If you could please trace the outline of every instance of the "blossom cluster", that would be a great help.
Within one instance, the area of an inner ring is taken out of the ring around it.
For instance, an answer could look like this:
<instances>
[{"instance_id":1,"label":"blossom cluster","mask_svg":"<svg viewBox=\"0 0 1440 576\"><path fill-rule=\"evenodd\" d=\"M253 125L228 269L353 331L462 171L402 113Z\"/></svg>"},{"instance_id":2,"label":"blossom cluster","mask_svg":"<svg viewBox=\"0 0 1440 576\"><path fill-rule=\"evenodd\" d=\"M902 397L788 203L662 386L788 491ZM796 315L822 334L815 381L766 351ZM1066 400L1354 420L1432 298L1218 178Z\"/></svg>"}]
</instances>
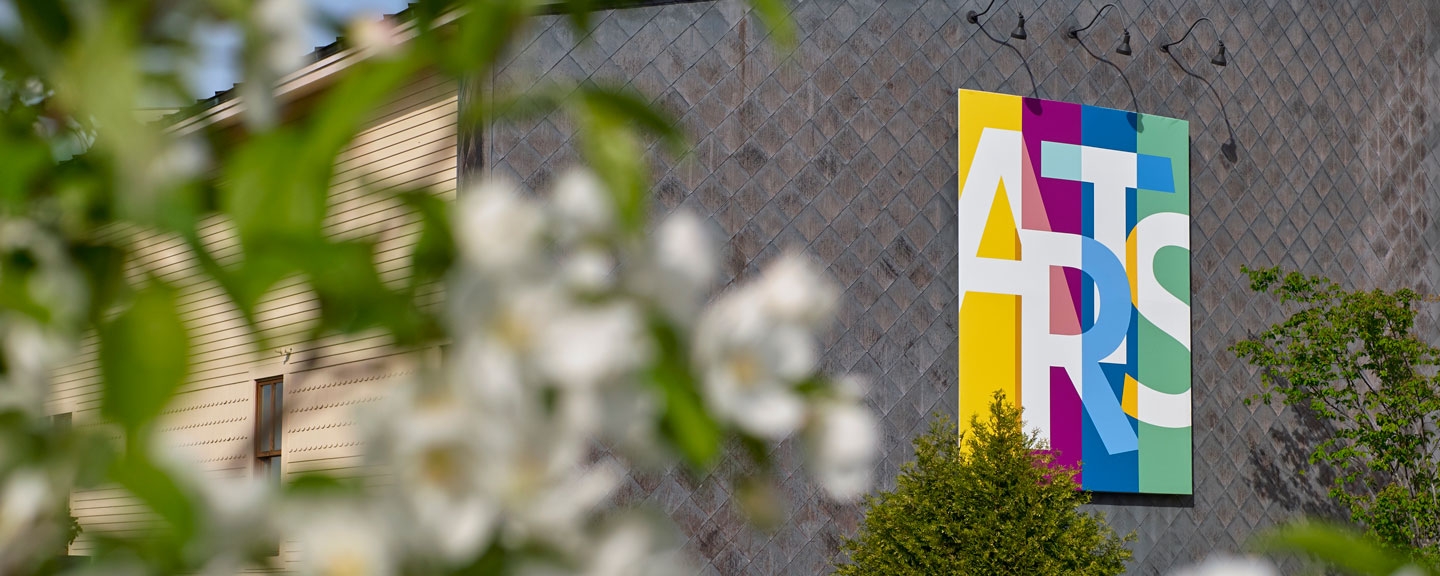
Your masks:
<instances>
[{"instance_id":1,"label":"blossom cluster","mask_svg":"<svg viewBox=\"0 0 1440 576\"><path fill-rule=\"evenodd\" d=\"M270 518L246 523L287 526L285 536L298 541L306 574L387 574L452 570L497 555L512 559L523 573L616 575L684 572L686 561L672 527L652 513L618 507L615 492L628 471L640 468L664 470L686 462L673 430L677 418L705 419L720 431L720 442L774 443L791 436L803 437L814 477L835 499L852 500L867 491L878 435L858 377L825 378L819 373L819 334L836 311L839 291L809 259L792 252L768 264L756 279L715 295L718 276L716 249L706 223L690 213L677 213L661 221L650 238L623 230L605 186L589 171L573 170L559 177L547 198L524 192L504 180L490 180L460 193L452 222L458 257L449 276L444 306L450 337L440 365L404 383L362 417L370 459L393 474L393 483L357 491L292 496ZM682 388L700 399L701 414L678 414L657 379L678 376ZM255 506L245 505L230 515L254 514Z\"/></svg>"}]
</instances>

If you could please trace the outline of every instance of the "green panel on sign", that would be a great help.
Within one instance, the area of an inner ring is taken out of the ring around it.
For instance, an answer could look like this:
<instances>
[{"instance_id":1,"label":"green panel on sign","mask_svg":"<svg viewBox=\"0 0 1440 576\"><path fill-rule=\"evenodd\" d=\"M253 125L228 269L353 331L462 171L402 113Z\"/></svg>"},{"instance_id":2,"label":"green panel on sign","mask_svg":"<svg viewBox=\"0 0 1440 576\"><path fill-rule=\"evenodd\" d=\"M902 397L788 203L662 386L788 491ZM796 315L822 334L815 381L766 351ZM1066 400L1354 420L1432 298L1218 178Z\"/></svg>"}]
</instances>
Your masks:
<instances>
[{"instance_id":1,"label":"green panel on sign","mask_svg":"<svg viewBox=\"0 0 1440 576\"><path fill-rule=\"evenodd\" d=\"M1189 163L1189 125L1182 120L1139 114L1138 153L1170 158L1175 192L1138 189L1136 197L1136 221L1158 213L1190 214ZM1139 425L1139 490L1145 493L1192 494L1192 427L1166 428L1141 421ZM1167 394L1181 394L1191 390L1191 350L1142 316L1137 321L1139 358L1137 369L1140 382L1156 391ZM1163 289L1186 304L1190 305L1190 251L1177 246L1164 246L1157 251L1152 264L1156 280Z\"/></svg>"},{"instance_id":2,"label":"green panel on sign","mask_svg":"<svg viewBox=\"0 0 1440 576\"><path fill-rule=\"evenodd\" d=\"M1157 327L1143 316L1138 318L1139 349L1138 380L1153 389L1170 394L1180 394L1191 388L1191 379L1190 350Z\"/></svg>"},{"instance_id":3,"label":"green panel on sign","mask_svg":"<svg viewBox=\"0 0 1440 576\"><path fill-rule=\"evenodd\" d=\"M1142 493L1192 494L1192 451L1187 449L1177 449L1191 446L1191 428L1165 428L1141 422L1139 426L1139 488Z\"/></svg>"},{"instance_id":4,"label":"green panel on sign","mask_svg":"<svg viewBox=\"0 0 1440 576\"><path fill-rule=\"evenodd\" d=\"M1166 246L1160 248L1157 252L1153 262L1155 276L1161 287L1189 306L1190 302L1190 251L1176 246Z\"/></svg>"},{"instance_id":5,"label":"green panel on sign","mask_svg":"<svg viewBox=\"0 0 1440 576\"><path fill-rule=\"evenodd\" d=\"M1139 114L1140 129L1137 138L1137 149L1139 153L1170 158L1174 176L1175 192L1159 192L1140 189L1137 194L1137 222L1152 214L1163 212L1190 213L1189 174L1189 135L1188 121L1144 114Z\"/></svg>"}]
</instances>

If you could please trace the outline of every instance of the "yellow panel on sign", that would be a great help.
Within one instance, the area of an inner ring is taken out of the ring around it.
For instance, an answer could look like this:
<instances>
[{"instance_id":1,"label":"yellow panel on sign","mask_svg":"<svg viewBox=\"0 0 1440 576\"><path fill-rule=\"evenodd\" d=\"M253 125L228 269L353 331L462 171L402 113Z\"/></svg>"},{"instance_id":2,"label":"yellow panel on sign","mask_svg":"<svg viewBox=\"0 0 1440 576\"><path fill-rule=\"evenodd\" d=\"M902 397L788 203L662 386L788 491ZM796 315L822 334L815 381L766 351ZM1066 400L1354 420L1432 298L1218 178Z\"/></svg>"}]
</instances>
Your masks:
<instances>
[{"instance_id":1,"label":"yellow panel on sign","mask_svg":"<svg viewBox=\"0 0 1440 576\"><path fill-rule=\"evenodd\" d=\"M1000 390L1010 403L1020 406L1020 332L1021 296L976 292L969 292L963 296L960 315L960 339L968 344L961 349L959 363L960 394L959 403L960 430L964 432L969 429L971 417L978 415L983 419L988 419L988 408L992 395Z\"/></svg>"},{"instance_id":2,"label":"yellow panel on sign","mask_svg":"<svg viewBox=\"0 0 1440 576\"><path fill-rule=\"evenodd\" d=\"M988 417L988 407L994 392L999 391L1016 406L1020 406L1020 344L1021 296L978 292L961 293L960 341L966 343L961 349L959 360L959 425L962 432L968 430L972 416ZM961 90L958 94L958 112L962 118L981 118L982 122L959 122L958 145L961 189L974 159L984 128L1021 131L1021 98L1017 96ZM1013 219L1005 183L1001 182L982 237L979 256L1018 261L1021 255L1017 224Z\"/></svg>"},{"instance_id":3,"label":"yellow panel on sign","mask_svg":"<svg viewBox=\"0 0 1440 576\"><path fill-rule=\"evenodd\" d=\"M1011 402L1020 407L1020 296L1009 294L989 294L985 291L960 294L960 340L967 344L960 349L960 431L966 431L971 423L971 416L988 416L991 397L998 389ZM959 154L960 174L969 173L984 128L1020 131L1021 96L983 92L959 91ZM1005 182L1001 181L994 206L986 219L985 231L979 247L985 258L1020 260L1020 238L1005 189ZM1022 186L1016 181L1008 186Z\"/></svg>"},{"instance_id":4,"label":"yellow panel on sign","mask_svg":"<svg viewBox=\"0 0 1440 576\"><path fill-rule=\"evenodd\" d=\"M1005 185L1001 182L984 230L981 239L977 256L985 258L1019 261L1022 256L1018 228L1013 219L1011 207L1006 194Z\"/></svg>"},{"instance_id":5,"label":"yellow panel on sign","mask_svg":"<svg viewBox=\"0 0 1440 576\"><path fill-rule=\"evenodd\" d=\"M961 90L959 94L959 113L961 118L983 118L983 122L959 122L958 138L960 178L962 185L975 155L983 129L989 127L1017 131L1021 131L1021 97L994 93Z\"/></svg>"}]
</instances>

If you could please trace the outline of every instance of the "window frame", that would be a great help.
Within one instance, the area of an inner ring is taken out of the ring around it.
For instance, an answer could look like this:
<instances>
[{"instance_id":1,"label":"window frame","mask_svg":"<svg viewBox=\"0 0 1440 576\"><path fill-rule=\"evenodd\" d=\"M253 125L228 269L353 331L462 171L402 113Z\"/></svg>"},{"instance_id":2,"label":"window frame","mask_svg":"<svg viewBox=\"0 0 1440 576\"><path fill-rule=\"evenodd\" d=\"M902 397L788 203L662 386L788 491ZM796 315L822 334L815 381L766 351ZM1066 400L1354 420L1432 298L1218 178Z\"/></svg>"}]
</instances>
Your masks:
<instances>
[{"instance_id":1,"label":"window frame","mask_svg":"<svg viewBox=\"0 0 1440 576\"><path fill-rule=\"evenodd\" d=\"M255 379L254 448L256 458L262 460L270 458L279 458L283 453L283 424L284 406L283 400L284 392L284 375ZM270 417L274 420L270 424L269 449L262 445L265 431L262 427L266 422L264 411L264 395L268 386L272 395Z\"/></svg>"}]
</instances>

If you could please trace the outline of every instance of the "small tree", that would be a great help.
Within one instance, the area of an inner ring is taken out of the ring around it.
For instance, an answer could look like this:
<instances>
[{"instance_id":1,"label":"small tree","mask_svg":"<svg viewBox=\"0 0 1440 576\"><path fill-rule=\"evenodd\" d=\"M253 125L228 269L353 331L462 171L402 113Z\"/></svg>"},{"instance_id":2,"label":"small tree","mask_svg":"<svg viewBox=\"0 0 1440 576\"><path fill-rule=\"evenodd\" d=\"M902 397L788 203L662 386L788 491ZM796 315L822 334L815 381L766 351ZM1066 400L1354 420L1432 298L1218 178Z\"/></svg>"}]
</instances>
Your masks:
<instances>
[{"instance_id":1,"label":"small tree","mask_svg":"<svg viewBox=\"0 0 1440 576\"><path fill-rule=\"evenodd\" d=\"M867 497L868 512L858 536L843 543L851 563L838 566L837 574L852 576L910 574L1064 574L1097 575L1122 573L1131 554L1124 544L1134 536L1118 537L1101 516L1084 513L1077 508L1089 501L1089 494L1078 489L1074 470L1055 464L1037 436L1024 432L1020 411L997 394L991 403L989 420L972 419L971 431L962 435L948 419L934 418L929 431L915 440L916 460L904 464L895 490Z\"/></svg>"},{"instance_id":2,"label":"small tree","mask_svg":"<svg viewBox=\"0 0 1440 576\"><path fill-rule=\"evenodd\" d=\"M1282 275L1278 268L1246 269L1253 291L1271 294L1293 310L1289 317L1252 338L1236 343L1231 349L1260 370L1262 392L1256 397L1267 403L1278 401L1310 410L1324 425L1330 437L1313 448L1310 463L1328 466L1334 473L1329 495L1350 511L1351 518L1397 551L1414 548L1431 561L1440 558L1440 432L1436 426L1440 411L1440 381L1436 378L1440 349L1419 339L1414 330L1416 307L1423 297L1412 291L1346 291L1329 279L1292 272Z\"/></svg>"}]
</instances>

